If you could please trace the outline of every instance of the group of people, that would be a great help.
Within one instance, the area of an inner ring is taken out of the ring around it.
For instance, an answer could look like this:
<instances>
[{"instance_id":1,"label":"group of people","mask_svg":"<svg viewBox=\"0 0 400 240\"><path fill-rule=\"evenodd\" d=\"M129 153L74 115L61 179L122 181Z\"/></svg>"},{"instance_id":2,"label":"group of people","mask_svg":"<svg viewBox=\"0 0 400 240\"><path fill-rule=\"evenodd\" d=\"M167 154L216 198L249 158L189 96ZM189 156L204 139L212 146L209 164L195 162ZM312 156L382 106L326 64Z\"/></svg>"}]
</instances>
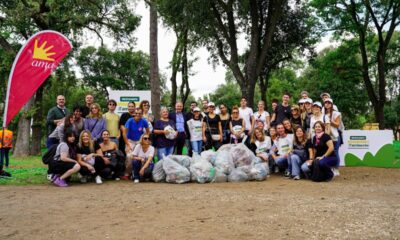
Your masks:
<instances>
[{"instance_id":1,"label":"group of people","mask_svg":"<svg viewBox=\"0 0 400 240\"><path fill-rule=\"evenodd\" d=\"M54 160L49 164L48 177L56 186L67 186L66 180L73 174L79 172L80 180L85 183L90 176L100 185L103 178L121 179L125 180L132 179L135 183L151 178L155 155L160 161L163 157L173 154L181 155L186 145L189 155L197 154L210 149L218 150L223 144L232 144L243 143L268 165L272 172L284 172L285 176L297 180L303 177L311 178L317 167L321 180L329 180L338 174L339 159L338 150L341 143L342 117L328 93L321 94L322 103L318 101L314 102L309 97L307 91L302 91L300 100L294 105L289 105L291 95L284 93L281 102L273 99L271 115L266 109L265 102L259 101L255 113L247 104L247 99L242 96L239 106L229 107L222 103L217 106L212 102L203 99L201 109L196 102L191 102L189 111L185 112L182 102L176 102L173 112L164 107L160 110L160 119L155 119L151 113L149 101L143 100L138 106L133 102L128 102L127 111L120 116L114 112L118 103L112 99L107 102L107 112L103 114L102 109L94 100L93 96L89 94L85 96L85 105L75 107L71 113L65 106L65 96L57 96L57 105L49 110L47 117L48 134L47 147L57 148Z\"/></svg>"}]
</instances>

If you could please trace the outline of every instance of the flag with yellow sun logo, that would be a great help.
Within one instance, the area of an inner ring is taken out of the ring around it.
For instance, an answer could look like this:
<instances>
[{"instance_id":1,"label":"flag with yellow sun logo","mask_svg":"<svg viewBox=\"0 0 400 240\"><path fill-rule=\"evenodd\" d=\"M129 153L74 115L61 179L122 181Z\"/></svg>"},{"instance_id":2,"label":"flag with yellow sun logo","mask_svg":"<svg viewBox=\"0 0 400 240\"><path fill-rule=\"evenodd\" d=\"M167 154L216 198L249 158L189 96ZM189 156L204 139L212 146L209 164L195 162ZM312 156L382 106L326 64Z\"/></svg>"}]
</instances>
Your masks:
<instances>
[{"instance_id":1,"label":"flag with yellow sun logo","mask_svg":"<svg viewBox=\"0 0 400 240\"><path fill-rule=\"evenodd\" d=\"M66 37L60 33L49 30L45 30L37 33L28 39L28 41L22 46L15 59L10 73L9 78L5 103L5 108L3 122L3 127L6 127L8 124L23 106L33 95L41 85L57 67L72 48L72 45Z\"/></svg>"}]
</instances>

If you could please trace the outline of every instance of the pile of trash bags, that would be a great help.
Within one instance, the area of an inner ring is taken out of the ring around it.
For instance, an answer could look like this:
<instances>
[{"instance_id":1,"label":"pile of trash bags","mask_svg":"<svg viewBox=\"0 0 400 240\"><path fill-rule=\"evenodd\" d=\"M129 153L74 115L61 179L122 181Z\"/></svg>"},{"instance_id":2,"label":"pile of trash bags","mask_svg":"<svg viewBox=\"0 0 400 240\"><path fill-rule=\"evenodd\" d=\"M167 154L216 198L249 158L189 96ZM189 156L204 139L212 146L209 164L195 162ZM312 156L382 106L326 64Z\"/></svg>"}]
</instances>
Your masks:
<instances>
[{"instance_id":1,"label":"pile of trash bags","mask_svg":"<svg viewBox=\"0 0 400 240\"><path fill-rule=\"evenodd\" d=\"M239 182L255 180L260 181L266 180L269 173L268 164L264 162L253 154L244 144L225 144L217 152L210 150L204 151L199 155L195 153L193 157L178 155L170 155L157 162L154 167L152 174L155 182L181 183L194 182L200 183L223 182Z\"/></svg>"}]
</instances>

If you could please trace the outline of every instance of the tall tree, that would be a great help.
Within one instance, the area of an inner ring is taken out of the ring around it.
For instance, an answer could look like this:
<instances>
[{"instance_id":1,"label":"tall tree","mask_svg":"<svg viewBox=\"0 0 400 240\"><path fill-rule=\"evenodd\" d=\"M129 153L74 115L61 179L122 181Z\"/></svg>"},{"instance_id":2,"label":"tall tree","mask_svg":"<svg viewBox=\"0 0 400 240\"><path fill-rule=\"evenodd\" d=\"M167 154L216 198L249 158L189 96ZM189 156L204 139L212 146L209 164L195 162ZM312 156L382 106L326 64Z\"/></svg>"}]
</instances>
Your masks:
<instances>
[{"instance_id":1,"label":"tall tree","mask_svg":"<svg viewBox=\"0 0 400 240\"><path fill-rule=\"evenodd\" d=\"M202 45L206 46L212 55L213 60L217 61L221 60L232 72L241 89L241 93L249 98L249 104L253 104L254 89L258 78L267 60L267 56L277 24L280 20L285 11L291 11L301 3L294 2L290 7L287 0L257 0L253 1L241 0L213 1L194 0L190 1L180 0L170 0L169 2L173 5L175 10L173 14L186 11L190 13L189 18L189 29L199 40ZM240 61L240 50L238 46L239 37L242 35L247 42L249 47L248 53L243 61L243 65Z\"/></svg>"},{"instance_id":2,"label":"tall tree","mask_svg":"<svg viewBox=\"0 0 400 240\"><path fill-rule=\"evenodd\" d=\"M154 115L156 119L160 119L160 108L161 94L159 74L158 59L158 20L157 5L156 0L149 0L145 2L147 2L150 7L150 75L151 97L151 101L152 105L151 108Z\"/></svg>"},{"instance_id":3,"label":"tall tree","mask_svg":"<svg viewBox=\"0 0 400 240\"><path fill-rule=\"evenodd\" d=\"M77 3L74 1L60 1L30 0L18 1L16 0L0 1L0 33L10 30L11 34L7 36L0 35L0 46L4 49L8 49L12 42L17 42L27 39L37 31L50 29L58 31L73 39L75 46L79 45L82 35L85 30L94 33L102 40L102 31L106 31L118 41L128 43L133 42L132 33L136 28L140 20L129 8L129 4L127 0L101 0L85 1ZM38 154L37 150L40 149L41 130L40 123L43 119L42 98L42 87L35 96L35 105L33 137L33 142L35 153ZM22 148L20 152L29 152L29 141L23 145L16 144L15 149ZM30 135L28 130L24 136Z\"/></svg>"},{"instance_id":4,"label":"tall tree","mask_svg":"<svg viewBox=\"0 0 400 240\"><path fill-rule=\"evenodd\" d=\"M394 32L398 27L400 23L400 2L397 0L375 1L365 0L331 0L327 1L321 0L313 0L312 4L316 9L317 14L325 24L327 30L331 30L335 31L336 35L346 37L350 34L358 39L358 46L362 61L362 69L363 79L368 96L373 106L376 120L379 124L380 129L384 129L384 108L386 101L386 91L387 81L386 76L387 72L386 65L386 59L388 51L388 47L391 41ZM369 57L367 46L370 40L376 33L378 36L378 47L375 52L373 57ZM376 77L372 68L376 64Z\"/></svg>"}]
</instances>

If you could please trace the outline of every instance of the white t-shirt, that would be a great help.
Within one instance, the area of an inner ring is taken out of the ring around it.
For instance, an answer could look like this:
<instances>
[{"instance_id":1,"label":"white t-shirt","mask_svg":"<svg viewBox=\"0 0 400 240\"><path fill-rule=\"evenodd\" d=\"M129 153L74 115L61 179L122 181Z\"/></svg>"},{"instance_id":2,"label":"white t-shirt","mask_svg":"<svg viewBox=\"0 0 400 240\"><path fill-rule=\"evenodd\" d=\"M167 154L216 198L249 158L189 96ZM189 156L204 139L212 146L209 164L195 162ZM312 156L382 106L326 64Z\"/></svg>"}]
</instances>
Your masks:
<instances>
[{"instance_id":1,"label":"white t-shirt","mask_svg":"<svg viewBox=\"0 0 400 240\"><path fill-rule=\"evenodd\" d=\"M256 139L255 144L257 147L256 151L257 155L259 153L265 152L264 153L270 152L269 151L271 147L271 138L269 136L265 136L265 138L263 142L257 140Z\"/></svg>"},{"instance_id":2,"label":"white t-shirt","mask_svg":"<svg viewBox=\"0 0 400 240\"><path fill-rule=\"evenodd\" d=\"M318 121L320 121L324 123L325 124L330 123L330 119L327 117L323 117L326 115L320 114L319 117L314 116L316 115L311 115L310 121L310 125L311 139L314 137L315 133L314 128L314 124Z\"/></svg>"},{"instance_id":3,"label":"white t-shirt","mask_svg":"<svg viewBox=\"0 0 400 240\"><path fill-rule=\"evenodd\" d=\"M281 137L277 137L279 138L275 141L275 145L278 150L278 154L281 156L284 155L290 151L292 147L293 143L293 135L287 135L287 136L283 138Z\"/></svg>"},{"instance_id":4,"label":"white t-shirt","mask_svg":"<svg viewBox=\"0 0 400 240\"><path fill-rule=\"evenodd\" d=\"M190 141L201 141L202 139L202 120L199 120L191 119L187 121L187 124L189 129L190 137Z\"/></svg>"},{"instance_id":5,"label":"white t-shirt","mask_svg":"<svg viewBox=\"0 0 400 240\"><path fill-rule=\"evenodd\" d=\"M331 133L330 135L333 141L337 141L338 139L339 134L338 129L339 128L334 127L331 125L330 124ZM341 118L341 113L336 111L334 111L332 112L332 116L330 119L328 115L325 115L325 121L329 120L330 123L332 118L333 121L334 120L338 117L340 116Z\"/></svg>"},{"instance_id":6,"label":"white t-shirt","mask_svg":"<svg viewBox=\"0 0 400 240\"><path fill-rule=\"evenodd\" d=\"M267 124L267 117L271 116L270 115L267 111L265 111L261 113L259 113L258 111L254 113L253 116L255 120L255 121L259 121L263 122L264 126L264 130L268 130L269 126Z\"/></svg>"},{"instance_id":7,"label":"white t-shirt","mask_svg":"<svg viewBox=\"0 0 400 240\"><path fill-rule=\"evenodd\" d=\"M154 156L154 147L150 145L146 152L143 151L141 144L137 144L139 145L136 145L133 151L132 155L135 156L143 158L146 160L151 156Z\"/></svg>"},{"instance_id":8,"label":"white t-shirt","mask_svg":"<svg viewBox=\"0 0 400 240\"><path fill-rule=\"evenodd\" d=\"M244 108L244 109L240 107L239 110L239 115L245 122L245 130L250 130L251 128L251 121L250 121L253 114L253 110L252 109L248 107Z\"/></svg>"}]
</instances>

